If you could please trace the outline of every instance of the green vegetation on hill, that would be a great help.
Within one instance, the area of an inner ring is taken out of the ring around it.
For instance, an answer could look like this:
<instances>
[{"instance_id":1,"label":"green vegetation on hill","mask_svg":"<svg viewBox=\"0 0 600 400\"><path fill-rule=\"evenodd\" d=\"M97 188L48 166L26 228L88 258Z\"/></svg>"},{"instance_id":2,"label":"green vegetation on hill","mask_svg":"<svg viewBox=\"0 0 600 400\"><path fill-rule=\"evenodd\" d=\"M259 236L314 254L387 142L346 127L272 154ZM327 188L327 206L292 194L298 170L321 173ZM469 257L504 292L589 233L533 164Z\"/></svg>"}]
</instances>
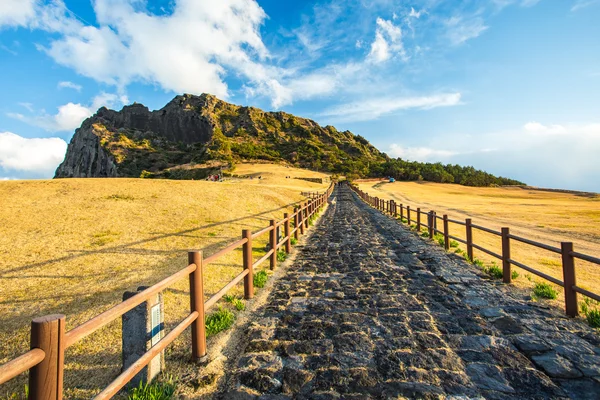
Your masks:
<instances>
[{"instance_id":1,"label":"green vegetation on hill","mask_svg":"<svg viewBox=\"0 0 600 400\"><path fill-rule=\"evenodd\" d=\"M426 163L406 161L399 158L386 161L381 164L374 165L370 172L372 176L389 176L401 181L427 181L441 183L455 183L467 186L519 185L523 185L523 183L512 179L496 176L474 168L470 166L464 167L457 165L444 165L440 163Z\"/></svg>"}]
</instances>

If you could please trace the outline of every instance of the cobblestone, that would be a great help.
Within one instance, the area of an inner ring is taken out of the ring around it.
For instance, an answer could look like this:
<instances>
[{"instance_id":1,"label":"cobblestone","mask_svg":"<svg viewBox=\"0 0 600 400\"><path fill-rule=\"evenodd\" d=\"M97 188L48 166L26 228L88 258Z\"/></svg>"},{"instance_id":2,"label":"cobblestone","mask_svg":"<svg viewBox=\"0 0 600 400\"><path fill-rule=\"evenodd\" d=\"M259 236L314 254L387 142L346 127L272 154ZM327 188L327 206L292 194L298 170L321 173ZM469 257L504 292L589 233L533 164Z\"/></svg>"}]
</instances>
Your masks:
<instances>
[{"instance_id":1,"label":"cobblestone","mask_svg":"<svg viewBox=\"0 0 600 400\"><path fill-rule=\"evenodd\" d=\"M257 311L259 317L248 327L246 348L235 370L230 372L234 385L221 398L252 399L372 399L393 398L452 399L600 399L600 337L584 324L567 318L557 310L529 301L510 287L485 278L478 270L426 240L419 237L397 222L362 203L347 187L336 188L337 201L328 208L311 239L301 250L294 264L276 284L266 305Z\"/></svg>"}]
</instances>

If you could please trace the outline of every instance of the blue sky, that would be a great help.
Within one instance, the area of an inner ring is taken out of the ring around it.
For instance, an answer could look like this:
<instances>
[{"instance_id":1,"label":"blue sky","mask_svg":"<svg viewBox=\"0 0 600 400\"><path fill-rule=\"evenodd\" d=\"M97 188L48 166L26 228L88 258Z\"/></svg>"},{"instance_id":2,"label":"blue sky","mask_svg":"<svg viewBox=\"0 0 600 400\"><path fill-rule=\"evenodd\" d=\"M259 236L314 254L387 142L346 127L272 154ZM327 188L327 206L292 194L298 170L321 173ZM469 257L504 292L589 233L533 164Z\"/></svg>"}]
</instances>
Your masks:
<instances>
[{"instance_id":1,"label":"blue sky","mask_svg":"<svg viewBox=\"0 0 600 400\"><path fill-rule=\"evenodd\" d=\"M51 178L76 127L102 105L117 109L136 100L158 110L177 94L207 92L234 103L293 113L360 134L390 156L421 161L439 161L473 166L539 186L600 191L600 0L499 0L477 1L423 0L419 1L379 0L286 1L276 0L93 0L1 0L0 13L0 179Z\"/></svg>"}]
</instances>

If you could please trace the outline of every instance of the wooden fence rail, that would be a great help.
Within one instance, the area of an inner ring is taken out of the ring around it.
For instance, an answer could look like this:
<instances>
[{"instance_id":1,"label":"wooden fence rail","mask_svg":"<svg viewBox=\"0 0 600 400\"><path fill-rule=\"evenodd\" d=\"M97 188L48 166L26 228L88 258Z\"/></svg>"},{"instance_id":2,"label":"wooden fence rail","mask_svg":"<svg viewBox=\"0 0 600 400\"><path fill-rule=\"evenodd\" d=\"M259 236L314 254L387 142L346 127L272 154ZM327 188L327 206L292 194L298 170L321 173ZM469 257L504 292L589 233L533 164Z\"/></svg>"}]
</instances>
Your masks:
<instances>
[{"instance_id":1,"label":"wooden fence rail","mask_svg":"<svg viewBox=\"0 0 600 400\"><path fill-rule=\"evenodd\" d=\"M591 256L574 251L572 242L561 242L561 247L556 247L511 234L509 228L505 227L498 231L474 224L470 218L463 221L451 219L446 215L438 216L435 211L423 212L420 208L416 209L416 221L411 218L411 207L400 204L398 211L393 200L388 201L371 196L354 185L350 185L353 191L366 203L379 210L396 218L400 217L401 221L405 220L404 210L406 210L406 223L416 222L416 229L421 232L421 215L425 214L427 218L427 228L430 238L434 238L434 234L440 234L444 237L444 248L449 251L451 239L464 244L467 248L467 256L469 260L474 261L473 253L476 249L496 258L502 262L503 283L510 283L512 279L511 266L516 266L564 288L565 304L566 315L573 317L578 315L577 293L600 302L600 295L589 291L577 286L576 279L575 258L600 265L600 258ZM518 242L546 250L561 255L562 263L563 280L558 279L517 261L511 257L511 245L512 241ZM501 254L495 252L473 242L473 229L479 230L500 237L502 241ZM449 227L450 223L465 227L466 240L450 235ZM437 221L442 221L443 230L438 229Z\"/></svg>"},{"instance_id":2,"label":"wooden fence rail","mask_svg":"<svg viewBox=\"0 0 600 400\"><path fill-rule=\"evenodd\" d=\"M291 239L299 237L309 225L309 219L317 214L325 205L334 188L333 183L324 193L312 192L307 196L311 199L294 208L294 214L284 214L284 219L280 221L271 220L269 226L253 234L250 230L242 230L242 238L210 256L204 259L202 251L189 251L188 256L188 265L183 269L73 329L65 333L65 316L60 314L34 319L31 326L31 350L24 354L0 366L0 385L29 370L29 400L61 400L63 395L63 378L65 350L84 338L95 332L178 281L188 278L190 290L190 314L140 358L111 382L95 399L109 399L118 392L157 355L191 326L191 345L192 361L197 361L206 356L205 314L233 287L244 280L244 299L252 299L254 294L253 279L253 270L269 258L271 270L276 267L277 251L283 247L288 254L291 250ZM203 270L206 265L242 246L243 271L205 302L204 298ZM256 238L269 232L270 249L265 256L253 263L252 241ZM277 243L277 227L284 225L285 237ZM290 222L294 222L294 229L290 228Z\"/></svg>"}]
</instances>

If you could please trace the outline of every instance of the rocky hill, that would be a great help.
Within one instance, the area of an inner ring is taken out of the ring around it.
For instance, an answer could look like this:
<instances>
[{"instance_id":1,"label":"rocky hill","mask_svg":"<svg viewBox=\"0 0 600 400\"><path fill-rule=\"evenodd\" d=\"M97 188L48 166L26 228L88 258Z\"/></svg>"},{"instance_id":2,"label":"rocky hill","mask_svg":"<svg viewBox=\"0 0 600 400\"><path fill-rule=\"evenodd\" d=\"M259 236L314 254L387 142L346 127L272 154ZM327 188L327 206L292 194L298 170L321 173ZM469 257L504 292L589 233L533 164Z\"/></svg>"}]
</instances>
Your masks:
<instances>
[{"instance_id":1,"label":"rocky hill","mask_svg":"<svg viewBox=\"0 0 600 400\"><path fill-rule=\"evenodd\" d=\"M162 109L153 111L141 104L126 106L120 111L101 108L77 129L68 147L65 159L56 171L55 178L80 177L131 177L185 179L201 179L223 167L245 160L262 160L287 163L299 167L342 174L351 178L391 176L399 180L421 180L446 183L457 183L470 186L519 185L523 182L495 176L471 167L415 162L390 158L371 145L365 138L348 131L341 132L330 126L322 127L313 121L283 112L266 112L256 108L233 105L208 94L197 96L187 95L177 96Z\"/></svg>"},{"instance_id":2,"label":"rocky hill","mask_svg":"<svg viewBox=\"0 0 600 400\"><path fill-rule=\"evenodd\" d=\"M243 160L258 159L288 163L301 167L343 173L353 172L359 175L368 175L370 166L388 161L388 157L370 144L367 140L348 131L340 132L331 126L322 127L313 121L282 112L266 112L253 107L243 107L224 102L209 94L199 96L187 95L177 96L162 109L153 112L140 103L126 106L120 111L101 108L77 129L68 147L65 159L56 172L55 178L76 177L133 177L202 178L216 165L228 164Z\"/></svg>"}]
</instances>

